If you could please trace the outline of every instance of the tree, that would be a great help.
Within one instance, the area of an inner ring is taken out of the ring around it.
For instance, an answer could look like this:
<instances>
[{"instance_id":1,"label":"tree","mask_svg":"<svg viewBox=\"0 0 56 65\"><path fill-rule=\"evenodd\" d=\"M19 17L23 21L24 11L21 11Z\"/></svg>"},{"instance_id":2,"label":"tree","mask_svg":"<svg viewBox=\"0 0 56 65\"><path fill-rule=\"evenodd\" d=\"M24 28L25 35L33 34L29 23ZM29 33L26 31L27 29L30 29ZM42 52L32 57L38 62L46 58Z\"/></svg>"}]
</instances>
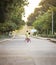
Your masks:
<instances>
[{"instance_id":1,"label":"tree","mask_svg":"<svg viewBox=\"0 0 56 65\"><path fill-rule=\"evenodd\" d=\"M34 12L29 15L27 19L28 19L27 24L31 26L36 19L41 13L41 9L39 8L35 8Z\"/></svg>"},{"instance_id":2,"label":"tree","mask_svg":"<svg viewBox=\"0 0 56 65\"><path fill-rule=\"evenodd\" d=\"M51 30L51 14L48 12L46 12L46 13L41 16L42 15L38 16L37 20L33 23L33 26L40 32L38 33L43 33L47 34L47 30L50 30L48 32L52 31Z\"/></svg>"},{"instance_id":3,"label":"tree","mask_svg":"<svg viewBox=\"0 0 56 65\"><path fill-rule=\"evenodd\" d=\"M27 3L27 0L0 0L0 26L1 26L1 28L0 29L2 33L2 27L4 29L5 32L7 29L6 29L8 27L11 30L9 27L12 26L12 30L19 28L22 25L22 15L24 13L24 7L25 5L29 4ZM6 27L4 27L5 26L5 24L8 24L9 23L9 25L7 25ZM10 24L9 22L11 22ZM11 23L13 24L11 25ZM14 25L13 27L12 25ZM14 26L16 26L15 28ZM2 26L1 25L2 25Z\"/></svg>"},{"instance_id":4,"label":"tree","mask_svg":"<svg viewBox=\"0 0 56 65\"><path fill-rule=\"evenodd\" d=\"M42 0L39 5L41 6L43 7L41 7L43 11L47 11L49 8L49 7L53 6L56 7L56 1L54 0Z\"/></svg>"},{"instance_id":5,"label":"tree","mask_svg":"<svg viewBox=\"0 0 56 65\"><path fill-rule=\"evenodd\" d=\"M54 0L42 0L39 5L42 7L38 8L35 8L34 12L33 13L29 15L27 24L29 25L33 25L39 32L40 33L45 33L46 34L51 32L52 24L52 10L53 12L53 19L54 25L53 23L54 28L54 32L56 32L56 1ZM50 11L51 12L48 11L49 9ZM51 8L51 9L50 10L50 8Z\"/></svg>"}]
</instances>

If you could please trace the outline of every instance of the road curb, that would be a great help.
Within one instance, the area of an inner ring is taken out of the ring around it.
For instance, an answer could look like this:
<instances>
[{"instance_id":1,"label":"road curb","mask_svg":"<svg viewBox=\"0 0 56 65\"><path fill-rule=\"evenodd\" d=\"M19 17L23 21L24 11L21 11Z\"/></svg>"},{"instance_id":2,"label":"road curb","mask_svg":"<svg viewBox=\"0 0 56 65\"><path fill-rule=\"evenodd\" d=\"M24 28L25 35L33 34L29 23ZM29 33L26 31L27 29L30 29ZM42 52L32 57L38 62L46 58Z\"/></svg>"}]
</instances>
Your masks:
<instances>
[{"instance_id":1,"label":"road curb","mask_svg":"<svg viewBox=\"0 0 56 65\"><path fill-rule=\"evenodd\" d=\"M50 41L56 43L56 39L50 39Z\"/></svg>"},{"instance_id":2,"label":"road curb","mask_svg":"<svg viewBox=\"0 0 56 65\"><path fill-rule=\"evenodd\" d=\"M34 36L33 38L40 39L46 40L50 40L52 42L56 43L56 39L48 38L38 37Z\"/></svg>"}]
</instances>

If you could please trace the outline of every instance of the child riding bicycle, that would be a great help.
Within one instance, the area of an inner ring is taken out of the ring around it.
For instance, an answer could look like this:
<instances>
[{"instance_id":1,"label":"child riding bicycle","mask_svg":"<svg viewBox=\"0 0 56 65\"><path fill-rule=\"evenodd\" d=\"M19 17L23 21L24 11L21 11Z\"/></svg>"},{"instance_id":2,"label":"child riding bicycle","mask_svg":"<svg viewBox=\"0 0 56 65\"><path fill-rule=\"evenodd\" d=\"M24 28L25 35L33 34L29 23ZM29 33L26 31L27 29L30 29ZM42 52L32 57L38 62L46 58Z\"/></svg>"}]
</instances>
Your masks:
<instances>
[{"instance_id":1,"label":"child riding bicycle","mask_svg":"<svg viewBox=\"0 0 56 65\"><path fill-rule=\"evenodd\" d=\"M25 41L28 43L29 42L31 42L30 37L30 32L26 31L27 33L26 32L26 37Z\"/></svg>"}]
</instances>

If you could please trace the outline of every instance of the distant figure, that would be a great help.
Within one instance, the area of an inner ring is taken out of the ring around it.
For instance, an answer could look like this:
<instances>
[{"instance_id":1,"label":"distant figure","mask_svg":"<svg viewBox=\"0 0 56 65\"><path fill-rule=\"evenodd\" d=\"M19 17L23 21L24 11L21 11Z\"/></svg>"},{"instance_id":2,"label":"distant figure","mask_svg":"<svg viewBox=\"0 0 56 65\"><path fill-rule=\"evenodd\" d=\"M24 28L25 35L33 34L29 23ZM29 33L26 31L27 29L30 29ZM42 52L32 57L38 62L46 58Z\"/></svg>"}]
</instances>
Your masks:
<instances>
[{"instance_id":1,"label":"distant figure","mask_svg":"<svg viewBox=\"0 0 56 65\"><path fill-rule=\"evenodd\" d=\"M10 30L9 34L9 37L12 37L12 32Z\"/></svg>"},{"instance_id":2,"label":"distant figure","mask_svg":"<svg viewBox=\"0 0 56 65\"><path fill-rule=\"evenodd\" d=\"M30 32L26 31L26 35L25 33L26 36L25 41L28 42L26 43L31 42L30 37Z\"/></svg>"}]
</instances>

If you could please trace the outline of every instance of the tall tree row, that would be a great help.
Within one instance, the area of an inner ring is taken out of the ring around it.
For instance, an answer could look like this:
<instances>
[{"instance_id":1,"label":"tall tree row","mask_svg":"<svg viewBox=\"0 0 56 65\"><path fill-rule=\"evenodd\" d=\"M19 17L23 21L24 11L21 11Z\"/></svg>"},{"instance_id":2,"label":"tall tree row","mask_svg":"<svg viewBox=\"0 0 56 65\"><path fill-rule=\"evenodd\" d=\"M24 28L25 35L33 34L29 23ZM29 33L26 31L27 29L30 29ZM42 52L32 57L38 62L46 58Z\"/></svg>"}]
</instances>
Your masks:
<instances>
[{"instance_id":1,"label":"tall tree row","mask_svg":"<svg viewBox=\"0 0 56 65\"><path fill-rule=\"evenodd\" d=\"M56 32L56 1L55 0L41 0L41 2L39 4L40 5L40 8L35 8L35 10L34 10L33 15L31 13L30 16L28 17L28 21L27 24L31 22L31 25L33 25L38 30L38 33L41 33L41 34L44 33L44 34L51 34L52 31L52 12L53 12L53 29L54 29L54 34ZM32 19L32 20L29 20ZM29 18L31 18L29 19ZM32 16L31 15L32 15ZM32 16L33 16L33 17ZM34 20L33 19L34 19Z\"/></svg>"},{"instance_id":2,"label":"tall tree row","mask_svg":"<svg viewBox=\"0 0 56 65\"><path fill-rule=\"evenodd\" d=\"M25 23L24 22L22 19L22 16L24 12L24 6L28 4L27 0L0 0L0 32L4 32L2 33L12 31L16 29L20 28L21 25Z\"/></svg>"}]
</instances>

